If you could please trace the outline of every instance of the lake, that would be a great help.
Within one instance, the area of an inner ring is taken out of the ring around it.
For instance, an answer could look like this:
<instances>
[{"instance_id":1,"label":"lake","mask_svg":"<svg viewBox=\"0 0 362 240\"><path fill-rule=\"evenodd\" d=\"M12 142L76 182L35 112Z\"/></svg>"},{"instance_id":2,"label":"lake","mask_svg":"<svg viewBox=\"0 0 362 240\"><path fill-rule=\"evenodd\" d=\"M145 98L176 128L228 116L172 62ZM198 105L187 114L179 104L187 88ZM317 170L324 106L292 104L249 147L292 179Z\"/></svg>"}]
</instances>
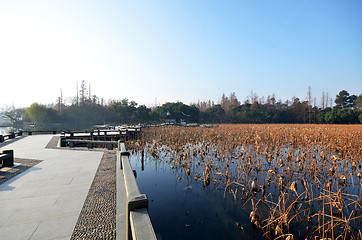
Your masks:
<instances>
[{"instance_id":1,"label":"lake","mask_svg":"<svg viewBox=\"0 0 362 240\"><path fill-rule=\"evenodd\" d=\"M0 135L4 135L10 133L8 132L12 131L13 128L11 127L0 127Z\"/></svg>"},{"instance_id":2,"label":"lake","mask_svg":"<svg viewBox=\"0 0 362 240\"><path fill-rule=\"evenodd\" d=\"M146 128L141 139L127 144L133 155L130 156L131 165L137 172L137 180L141 192L147 194L149 201L149 213L156 233L160 233L163 239L274 239L278 237L301 239L319 237L325 237L347 239L357 239L362 225L362 209L361 205L362 183L361 144L362 130L361 126L294 125L279 125L221 125L213 129L173 127ZM144 165L140 152L144 149Z\"/></svg>"},{"instance_id":3,"label":"lake","mask_svg":"<svg viewBox=\"0 0 362 240\"><path fill-rule=\"evenodd\" d=\"M130 161L133 168L137 173L137 180L141 193L145 193L149 200L149 213L155 232L161 234L163 240L173 239L254 239L263 237L261 233L252 229L249 218L250 210L241 207L241 203L235 204L234 200L230 198L228 193L224 198L224 189L216 189L216 185L211 184L205 188L202 183L187 175L182 168L171 168L171 164L167 160L167 156L160 156L163 160L153 158L150 153L145 152L144 168L142 171L141 155L138 153L130 156Z\"/></svg>"}]
</instances>

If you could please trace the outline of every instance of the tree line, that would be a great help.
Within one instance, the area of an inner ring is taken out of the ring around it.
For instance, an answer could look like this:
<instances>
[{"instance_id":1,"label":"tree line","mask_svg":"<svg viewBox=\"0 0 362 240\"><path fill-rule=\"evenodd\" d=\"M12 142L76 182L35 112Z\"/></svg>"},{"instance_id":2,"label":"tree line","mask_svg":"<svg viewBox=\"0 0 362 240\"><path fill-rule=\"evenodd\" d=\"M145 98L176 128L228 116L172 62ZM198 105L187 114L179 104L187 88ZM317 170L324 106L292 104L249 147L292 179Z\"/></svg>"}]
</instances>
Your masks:
<instances>
[{"instance_id":1,"label":"tree line","mask_svg":"<svg viewBox=\"0 0 362 240\"><path fill-rule=\"evenodd\" d=\"M201 110L200 115L200 122L207 122L230 123L317 123L340 124L353 124L362 123L362 94L358 95L351 95L345 90L340 91L334 100L335 104L333 108L330 104L325 104L328 100L324 98L325 94L323 94L321 107L317 107L315 103L313 104L309 87L307 100L302 101L298 98L294 98L290 101L283 102L280 100L276 101L275 95L269 96L265 99L264 97L258 98L256 94L252 93L242 105L233 92L228 96L223 95L219 104L215 104L212 102L199 102L195 105Z\"/></svg>"},{"instance_id":2,"label":"tree line","mask_svg":"<svg viewBox=\"0 0 362 240\"><path fill-rule=\"evenodd\" d=\"M35 125L39 128L87 128L95 125L116 124L161 123L163 120L162 116L169 112L182 112L190 116L187 122L204 123L318 123L341 124L355 124L362 123L362 95L351 95L345 90L340 91L334 101L336 105L332 106L324 103L321 107L313 106L310 95L304 102L297 98L293 98L292 101L286 101L276 100L274 95L260 98L253 93L242 104L237 98L234 92L227 96L224 93L220 101L216 104L210 101L194 103L187 105L181 102L168 102L160 106L150 108L127 99L109 101L106 105L103 100L99 101L97 96L91 95L87 98L83 87L80 92L80 99L77 97L71 104L66 105L59 99L58 103L52 107L37 103L33 103L29 108L21 109L9 108L5 115L18 127L30 123Z\"/></svg>"}]
</instances>

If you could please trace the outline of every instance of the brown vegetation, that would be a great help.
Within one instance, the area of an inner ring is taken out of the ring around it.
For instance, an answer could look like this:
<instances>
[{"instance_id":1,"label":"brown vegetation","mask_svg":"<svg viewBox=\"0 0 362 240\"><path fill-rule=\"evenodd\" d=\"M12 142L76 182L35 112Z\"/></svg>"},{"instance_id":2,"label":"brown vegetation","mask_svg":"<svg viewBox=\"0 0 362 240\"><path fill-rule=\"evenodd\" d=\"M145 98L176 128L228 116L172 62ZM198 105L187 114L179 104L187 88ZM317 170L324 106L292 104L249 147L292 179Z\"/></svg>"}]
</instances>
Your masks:
<instances>
[{"instance_id":1,"label":"brown vegetation","mask_svg":"<svg viewBox=\"0 0 362 240\"><path fill-rule=\"evenodd\" d=\"M276 125L223 125L213 128L207 128L197 127L193 128L177 127L151 128L145 130L142 139L135 142L128 142L128 147L135 150L147 149L154 158L167 154L170 166L174 169L183 169L185 177L200 181L205 188L213 186L224 191L225 195L233 198L241 207L250 211L250 222L256 231L263 231L265 238L270 239L276 238L281 239L362 239L362 181L361 177L362 135L362 125L351 126L331 125Z\"/></svg>"}]
</instances>

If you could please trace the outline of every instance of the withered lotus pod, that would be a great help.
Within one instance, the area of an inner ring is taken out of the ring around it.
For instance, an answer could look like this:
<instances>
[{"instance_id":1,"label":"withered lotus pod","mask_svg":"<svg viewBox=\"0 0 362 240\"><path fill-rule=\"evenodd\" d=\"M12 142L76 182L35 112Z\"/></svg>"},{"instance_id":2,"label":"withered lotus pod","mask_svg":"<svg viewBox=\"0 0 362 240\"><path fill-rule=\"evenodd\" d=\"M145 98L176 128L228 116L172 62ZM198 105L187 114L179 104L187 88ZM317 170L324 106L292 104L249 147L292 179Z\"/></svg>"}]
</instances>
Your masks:
<instances>
[{"instance_id":1,"label":"withered lotus pod","mask_svg":"<svg viewBox=\"0 0 362 240\"><path fill-rule=\"evenodd\" d=\"M258 191L258 187L255 181L254 180L251 184L251 188L253 192L257 192Z\"/></svg>"},{"instance_id":2,"label":"withered lotus pod","mask_svg":"<svg viewBox=\"0 0 362 240\"><path fill-rule=\"evenodd\" d=\"M335 170L333 166L329 169L330 174L333 175L335 172Z\"/></svg>"},{"instance_id":3,"label":"withered lotus pod","mask_svg":"<svg viewBox=\"0 0 362 240\"><path fill-rule=\"evenodd\" d=\"M341 175L339 178L344 181L346 181L346 179L347 179L345 175Z\"/></svg>"},{"instance_id":4,"label":"withered lotus pod","mask_svg":"<svg viewBox=\"0 0 362 240\"><path fill-rule=\"evenodd\" d=\"M296 193L297 195L298 193L297 188L297 184L295 180L291 185L290 189Z\"/></svg>"},{"instance_id":5,"label":"withered lotus pod","mask_svg":"<svg viewBox=\"0 0 362 240\"><path fill-rule=\"evenodd\" d=\"M279 190L283 190L285 185L283 176L280 176L278 180L278 187L281 189Z\"/></svg>"}]
</instances>

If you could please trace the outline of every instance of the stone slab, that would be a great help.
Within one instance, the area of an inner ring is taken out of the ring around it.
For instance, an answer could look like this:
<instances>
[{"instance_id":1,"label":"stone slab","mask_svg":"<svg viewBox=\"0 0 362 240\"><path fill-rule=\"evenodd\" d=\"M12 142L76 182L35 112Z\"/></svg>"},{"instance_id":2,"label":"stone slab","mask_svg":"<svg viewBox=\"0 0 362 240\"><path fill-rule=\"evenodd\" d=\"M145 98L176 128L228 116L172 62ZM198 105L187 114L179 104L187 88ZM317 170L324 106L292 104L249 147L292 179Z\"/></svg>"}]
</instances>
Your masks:
<instances>
[{"instance_id":1,"label":"stone slab","mask_svg":"<svg viewBox=\"0 0 362 240\"><path fill-rule=\"evenodd\" d=\"M13 149L16 158L43 160L42 162L7 181L0 185L0 238L9 239L70 239L76 223L103 154L103 152L56 149L46 149L45 147L54 135L34 135L21 138L4 146L0 145L0 151L8 149Z\"/></svg>"}]
</instances>

